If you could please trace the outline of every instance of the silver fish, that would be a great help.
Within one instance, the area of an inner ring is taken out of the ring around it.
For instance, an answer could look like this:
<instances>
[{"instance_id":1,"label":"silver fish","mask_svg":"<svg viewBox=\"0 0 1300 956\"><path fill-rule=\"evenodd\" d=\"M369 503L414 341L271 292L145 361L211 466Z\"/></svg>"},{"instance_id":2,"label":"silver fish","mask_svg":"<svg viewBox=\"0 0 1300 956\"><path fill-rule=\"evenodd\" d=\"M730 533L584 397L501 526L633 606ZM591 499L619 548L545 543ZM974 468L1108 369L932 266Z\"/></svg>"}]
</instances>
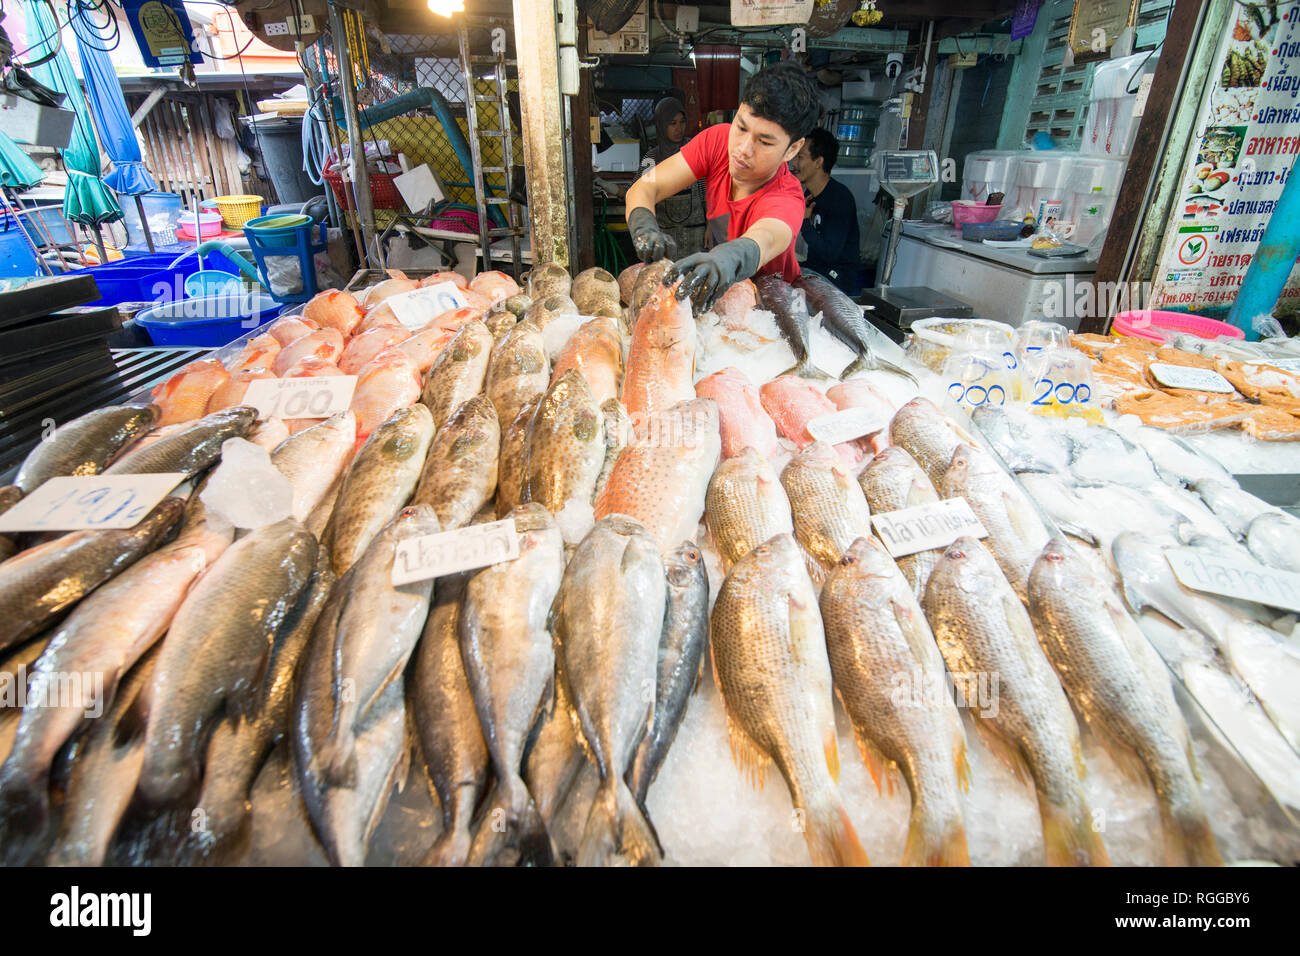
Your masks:
<instances>
[{"instance_id":1,"label":"silver fish","mask_svg":"<svg viewBox=\"0 0 1300 956\"><path fill-rule=\"evenodd\" d=\"M236 406L212 413L165 437L136 449L130 449L101 472L114 475L164 473L180 472L190 476L198 474L219 459L223 443L229 438L246 436L252 428L257 416L257 410L249 406Z\"/></svg>"},{"instance_id":2,"label":"silver fish","mask_svg":"<svg viewBox=\"0 0 1300 956\"><path fill-rule=\"evenodd\" d=\"M152 428L161 414L157 405L148 404L111 406L96 410L55 428L49 436L42 439L23 461L13 480L15 486L29 494L50 478L61 476L86 476L100 473L114 456Z\"/></svg>"}]
</instances>

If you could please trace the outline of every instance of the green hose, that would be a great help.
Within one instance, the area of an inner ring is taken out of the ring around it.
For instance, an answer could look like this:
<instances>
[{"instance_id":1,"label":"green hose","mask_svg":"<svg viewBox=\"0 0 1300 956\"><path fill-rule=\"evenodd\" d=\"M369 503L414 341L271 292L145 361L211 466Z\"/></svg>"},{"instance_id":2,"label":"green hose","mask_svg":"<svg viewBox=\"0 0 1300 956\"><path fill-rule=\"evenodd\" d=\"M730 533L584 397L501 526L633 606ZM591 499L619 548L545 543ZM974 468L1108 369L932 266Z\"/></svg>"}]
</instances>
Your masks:
<instances>
[{"instance_id":1,"label":"green hose","mask_svg":"<svg viewBox=\"0 0 1300 956\"><path fill-rule=\"evenodd\" d=\"M595 257L597 265L616 276L626 268L628 263L614 235L608 227L606 218L607 206L607 197L602 194L601 199L600 215L597 220L595 232Z\"/></svg>"}]
</instances>

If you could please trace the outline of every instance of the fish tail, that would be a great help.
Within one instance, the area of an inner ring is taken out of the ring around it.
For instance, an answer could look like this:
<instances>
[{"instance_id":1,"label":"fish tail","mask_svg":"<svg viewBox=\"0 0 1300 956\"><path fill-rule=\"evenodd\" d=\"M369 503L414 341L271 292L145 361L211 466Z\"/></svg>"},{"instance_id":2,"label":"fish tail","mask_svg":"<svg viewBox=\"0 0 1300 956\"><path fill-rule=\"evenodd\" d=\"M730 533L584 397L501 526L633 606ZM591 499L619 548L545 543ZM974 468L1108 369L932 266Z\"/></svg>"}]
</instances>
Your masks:
<instances>
[{"instance_id":1,"label":"fish tail","mask_svg":"<svg viewBox=\"0 0 1300 956\"><path fill-rule=\"evenodd\" d=\"M516 775L511 779L497 781L470 848L468 863L474 866L550 866L554 859L554 851L544 823L523 780Z\"/></svg>"},{"instance_id":2,"label":"fish tail","mask_svg":"<svg viewBox=\"0 0 1300 956\"><path fill-rule=\"evenodd\" d=\"M820 806L801 808L804 813L804 839L815 866L858 867L870 865L867 855L844 806L837 796Z\"/></svg>"},{"instance_id":3,"label":"fish tail","mask_svg":"<svg viewBox=\"0 0 1300 956\"><path fill-rule=\"evenodd\" d=\"M346 738L341 732L337 732L322 745L315 761L320 775L328 785L351 789L355 788L358 771L357 757L354 746L355 742L349 734Z\"/></svg>"},{"instance_id":4,"label":"fish tail","mask_svg":"<svg viewBox=\"0 0 1300 956\"><path fill-rule=\"evenodd\" d=\"M472 834L464 827L449 826L443 830L421 863L425 866L453 867L466 865L471 851Z\"/></svg>"},{"instance_id":5,"label":"fish tail","mask_svg":"<svg viewBox=\"0 0 1300 956\"><path fill-rule=\"evenodd\" d=\"M853 360L841 373L840 377L842 380L850 378L854 375L862 371L875 370L878 366L878 362L874 355L869 352L865 352Z\"/></svg>"},{"instance_id":6,"label":"fish tail","mask_svg":"<svg viewBox=\"0 0 1300 956\"><path fill-rule=\"evenodd\" d=\"M222 807L208 810L201 804L192 811L186 812L184 807L179 808L178 828L188 827L178 839L177 865L209 866L228 865L236 859L252 835L252 804L243 799Z\"/></svg>"},{"instance_id":7,"label":"fish tail","mask_svg":"<svg viewBox=\"0 0 1300 956\"><path fill-rule=\"evenodd\" d=\"M906 866L957 867L970 865L965 827L959 806L955 805L947 812L937 811L918 801L913 807L902 863Z\"/></svg>"},{"instance_id":8,"label":"fish tail","mask_svg":"<svg viewBox=\"0 0 1300 956\"><path fill-rule=\"evenodd\" d=\"M621 778L611 777L603 781L597 792L587 819L577 856L577 866L605 866L609 865L656 866L661 860L663 852L653 827L638 805L631 791Z\"/></svg>"},{"instance_id":9,"label":"fish tail","mask_svg":"<svg viewBox=\"0 0 1300 956\"><path fill-rule=\"evenodd\" d=\"M6 775L0 793L0 862L6 865L24 865L33 859L46 830L49 818L49 804L43 775L38 781L9 779L10 775Z\"/></svg>"},{"instance_id":10,"label":"fish tail","mask_svg":"<svg viewBox=\"0 0 1300 956\"><path fill-rule=\"evenodd\" d=\"M812 364L811 359L805 358L794 366L782 372L781 375L788 375L808 379L830 379L834 377Z\"/></svg>"},{"instance_id":11,"label":"fish tail","mask_svg":"<svg viewBox=\"0 0 1300 956\"><path fill-rule=\"evenodd\" d=\"M1175 807L1162 806L1162 815L1171 864L1193 866L1223 866L1224 862L1208 819L1198 799L1194 805Z\"/></svg>"},{"instance_id":12,"label":"fish tail","mask_svg":"<svg viewBox=\"0 0 1300 956\"><path fill-rule=\"evenodd\" d=\"M627 775L627 782L639 807L644 811L649 788L655 777L659 768L652 752L652 735L646 734L636 752L631 769Z\"/></svg>"},{"instance_id":13,"label":"fish tail","mask_svg":"<svg viewBox=\"0 0 1300 956\"><path fill-rule=\"evenodd\" d=\"M1094 828L1086 808L1081 801L1076 804L1077 809L1052 803L1040 791L1039 800L1047 866L1110 866L1108 854L1098 832Z\"/></svg>"},{"instance_id":14,"label":"fish tail","mask_svg":"<svg viewBox=\"0 0 1300 956\"><path fill-rule=\"evenodd\" d=\"M905 377L914 383L917 381L914 375L909 371L901 366L884 359L878 357L874 357L874 368L885 371Z\"/></svg>"}]
</instances>

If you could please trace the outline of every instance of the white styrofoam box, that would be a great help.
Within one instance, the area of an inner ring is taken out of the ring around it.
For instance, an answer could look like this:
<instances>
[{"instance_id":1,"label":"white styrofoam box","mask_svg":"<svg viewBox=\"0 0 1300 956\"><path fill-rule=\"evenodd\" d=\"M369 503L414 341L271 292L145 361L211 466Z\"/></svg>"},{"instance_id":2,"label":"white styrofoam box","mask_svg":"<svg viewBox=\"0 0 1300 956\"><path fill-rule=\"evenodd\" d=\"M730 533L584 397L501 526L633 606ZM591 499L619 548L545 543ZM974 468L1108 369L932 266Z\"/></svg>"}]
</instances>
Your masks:
<instances>
[{"instance_id":1,"label":"white styrofoam box","mask_svg":"<svg viewBox=\"0 0 1300 956\"><path fill-rule=\"evenodd\" d=\"M1063 218L1074 224L1073 242L1086 246L1098 235L1104 232L1108 227L1126 167L1125 160L1100 157L1082 156L1075 161L1070 173Z\"/></svg>"},{"instance_id":2,"label":"white styrofoam box","mask_svg":"<svg viewBox=\"0 0 1300 956\"><path fill-rule=\"evenodd\" d=\"M1115 193L1119 190L1127 163L1122 159L1086 156L1081 156L1073 162L1069 175L1069 188L1074 192L1084 192L1099 191L1107 193Z\"/></svg>"},{"instance_id":3,"label":"white styrofoam box","mask_svg":"<svg viewBox=\"0 0 1300 956\"><path fill-rule=\"evenodd\" d=\"M609 148L602 152L597 152L597 148L593 144L593 170L616 172L639 172L640 154L639 143L634 142L617 142Z\"/></svg>"},{"instance_id":4,"label":"white styrofoam box","mask_svg":"<svg viewBox=\"0 0 1300 956\"><path fill-rule=\"evenodd\" d=\"M1132 147L1140 117L1134 115L1141 81L1140 74L1153 73L1156 66L1156 57L1143 53L1100 63L1094 72L1087 118L1080 141L1080 152L1085 155L1095 155L1111 157L1127 157Z\"/></svg>"},{"instance_id":5,"label":"white styrofoam box","mask_svg":"<svg viewBox=\"0 0 1300 956\"><path fill-rule=\"evenodd\" d=\"M1071 152L1052 150L1034 154L1021 160L1018 169L1018 185L1022 187L1065 191L1076 155Z\"/></svg>"},{"instance_id":6,"label":"white styrofoam box","mask_svg":"<svg viewBox=\"0 0 1300 956\"><path fill-rule=\"evenodd\" d=\"M963 161L963 189L962 198L979 202L985 201L991 193L1001 192L1008 198L1012 198L1018 183L1018 169L1021 158L1029 154L1023 150L981 150L969 153Z\"/></svg>"}]
</instances>

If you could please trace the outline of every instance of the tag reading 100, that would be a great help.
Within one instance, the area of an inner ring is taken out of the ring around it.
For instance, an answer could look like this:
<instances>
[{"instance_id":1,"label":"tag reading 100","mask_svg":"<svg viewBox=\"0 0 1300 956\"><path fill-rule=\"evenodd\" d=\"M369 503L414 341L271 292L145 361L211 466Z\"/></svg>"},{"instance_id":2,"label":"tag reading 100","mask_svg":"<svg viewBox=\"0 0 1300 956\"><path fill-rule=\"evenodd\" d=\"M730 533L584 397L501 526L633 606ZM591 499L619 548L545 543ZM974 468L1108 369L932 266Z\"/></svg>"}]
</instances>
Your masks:
<instances>
[{"instance_id":1,"label":"tag reading 100","mask_svg":"<svg viewBox=\"0 0 1300 956\"><path fill-rule=\"evenodd\" d=\"M321 419L349 409L358 376L352 375L255 380L249 384L243 403L257 408L260 419L275 417L283 419Z\"/></svg>"}]
</instances>

